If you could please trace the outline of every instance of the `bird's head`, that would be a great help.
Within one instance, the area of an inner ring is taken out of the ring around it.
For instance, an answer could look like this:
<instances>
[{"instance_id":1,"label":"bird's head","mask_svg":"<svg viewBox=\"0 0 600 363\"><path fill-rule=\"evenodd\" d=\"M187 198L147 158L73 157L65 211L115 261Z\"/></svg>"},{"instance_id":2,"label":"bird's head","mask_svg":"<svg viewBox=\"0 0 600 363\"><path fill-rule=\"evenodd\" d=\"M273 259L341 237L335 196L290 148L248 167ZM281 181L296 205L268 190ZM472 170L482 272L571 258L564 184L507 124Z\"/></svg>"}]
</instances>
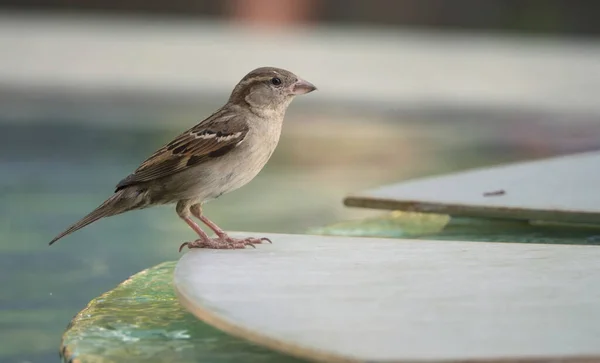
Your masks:
<instances>
[{"instance_id":1,"label":"bird's head","mask_svg":"<svg viewBox=\"0 0 600 363\"><path fill-rule=\"evenodd\" d=\"M235 104L246 105L254 109L284 111L295 96L311 92L317 88L309 82L304 80L292 73L283 69L272 67L262 67L254 70L247 74L235 87L230 97L229 102Z\"/></svg>"}]
</instances>

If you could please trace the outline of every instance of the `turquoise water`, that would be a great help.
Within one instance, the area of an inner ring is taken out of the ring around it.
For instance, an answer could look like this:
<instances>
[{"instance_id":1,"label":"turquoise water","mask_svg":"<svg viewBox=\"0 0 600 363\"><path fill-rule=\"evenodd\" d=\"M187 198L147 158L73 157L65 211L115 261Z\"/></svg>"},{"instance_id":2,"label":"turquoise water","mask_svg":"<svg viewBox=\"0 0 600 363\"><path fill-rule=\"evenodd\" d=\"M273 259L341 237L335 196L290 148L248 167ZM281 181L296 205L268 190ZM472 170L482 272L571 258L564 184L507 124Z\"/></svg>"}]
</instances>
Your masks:
<instances>
[{"instance_id":1,"label":"turquoise water","mask_svg":"<svg viewBox=\"0 0 600 363\"><path fill-rule=\"evenodd\" d=\"M0 124L0 279L0 362L56 362L61 335L71 318L91 300L136 272L164 261L178 259L178 244L195 236L176 216L170 206L129 213L97 222L49 247L47 242L70 224L94 208L112 193L115 184L134 169L149 153L191 124L176 124L157 127L127 126L127 115L110 115L116 121L109 125L82 122L63 123L58 119L7 120ZM370 216L381 213L344 208L341 202L346 193L407 178L576 150L568 138L547 138L542 148L533 131L532 142L523 139L523 133L475 122L469 129L475 134L468 135L448 124L405 122L389 115L389 123L368 123L363 120L349 122L343 115L326 116L318 121L298 119L286 126L281 144L269 165L250 185L207 206L206 213L222 227L231 230L282 232L301 232L310 228L348 219ZM331 136L315 140L310 133ZM363 132L367 124L369 132L366 137Z\"/></svg>"}]
</instances>

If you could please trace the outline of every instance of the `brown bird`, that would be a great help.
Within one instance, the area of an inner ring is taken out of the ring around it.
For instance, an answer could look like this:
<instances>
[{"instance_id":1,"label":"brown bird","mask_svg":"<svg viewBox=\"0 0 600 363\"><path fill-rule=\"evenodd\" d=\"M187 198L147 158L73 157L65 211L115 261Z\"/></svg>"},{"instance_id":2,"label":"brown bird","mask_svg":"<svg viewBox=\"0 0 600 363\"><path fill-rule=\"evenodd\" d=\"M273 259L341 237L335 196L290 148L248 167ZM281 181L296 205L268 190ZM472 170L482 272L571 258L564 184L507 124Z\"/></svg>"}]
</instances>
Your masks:
<instances>
[{"instance_id":1,"label":"brown bird","mask_svg":"<svg viewBox=\"0 0 600 363\"><path fill-rule=\"evenodd\" d=\"M176 213L200 236L197 240L181 244L180 251L186 245L190 248L214 248L219 249L244 248L269 239L252 237L240 239L229 237L224 231L202 214L202 204L239 188L251 181L264 167L278 144L285 112L295 96L317 90L314 85L283 69L271 67L263 67L251 71L236 85L227 103L213 114L156 151L131 174L118 183L114 194L93 211L53 239L49 244L102 218L157 205L176 203ZM211 238L191 219L193 215L216 233L216 237Z\"/></svg>"}]
</instances>

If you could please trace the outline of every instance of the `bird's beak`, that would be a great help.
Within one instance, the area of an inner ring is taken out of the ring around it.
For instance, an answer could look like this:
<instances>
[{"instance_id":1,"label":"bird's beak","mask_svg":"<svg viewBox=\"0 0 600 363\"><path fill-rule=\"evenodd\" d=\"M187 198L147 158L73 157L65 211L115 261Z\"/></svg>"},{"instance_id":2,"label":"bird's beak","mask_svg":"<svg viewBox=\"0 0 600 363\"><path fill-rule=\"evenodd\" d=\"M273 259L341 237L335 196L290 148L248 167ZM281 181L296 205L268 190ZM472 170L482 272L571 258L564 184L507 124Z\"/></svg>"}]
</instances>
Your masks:
<instances>
[{"instance_id":1,"label":"bird's beak","mask_svg":"<svg viewBox=\"0 0 600 363\"><path fill-rule=\"evenodd\" d=\"M292 86L291 89L291 93L295 95L299 95L309 93L317 89L313 84L309 82L299 78Z\"/></svg>"}]
</instances>

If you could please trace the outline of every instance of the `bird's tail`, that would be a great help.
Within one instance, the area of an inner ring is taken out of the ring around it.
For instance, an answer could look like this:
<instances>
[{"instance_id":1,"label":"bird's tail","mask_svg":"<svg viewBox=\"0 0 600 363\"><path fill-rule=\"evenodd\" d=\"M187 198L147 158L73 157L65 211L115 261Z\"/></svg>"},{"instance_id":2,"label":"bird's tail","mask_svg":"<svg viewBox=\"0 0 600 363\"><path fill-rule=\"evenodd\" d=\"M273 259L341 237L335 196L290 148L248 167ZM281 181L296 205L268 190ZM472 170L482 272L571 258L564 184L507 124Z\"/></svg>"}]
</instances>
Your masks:
<instances>
[{"instance_id":1,"label":"bird's tail","mask_svg":"<svg viewBox=\"0 0 600 363\"><path fill-rule=\"evenodd\" d=\"M115 215L134 209L139 199L128 197L126 190L119 190L114 195L109 198L93 211L74 224L54 238L48 245L51 245L60 239L102 218Z\"/></svg>"}]
</instances>

